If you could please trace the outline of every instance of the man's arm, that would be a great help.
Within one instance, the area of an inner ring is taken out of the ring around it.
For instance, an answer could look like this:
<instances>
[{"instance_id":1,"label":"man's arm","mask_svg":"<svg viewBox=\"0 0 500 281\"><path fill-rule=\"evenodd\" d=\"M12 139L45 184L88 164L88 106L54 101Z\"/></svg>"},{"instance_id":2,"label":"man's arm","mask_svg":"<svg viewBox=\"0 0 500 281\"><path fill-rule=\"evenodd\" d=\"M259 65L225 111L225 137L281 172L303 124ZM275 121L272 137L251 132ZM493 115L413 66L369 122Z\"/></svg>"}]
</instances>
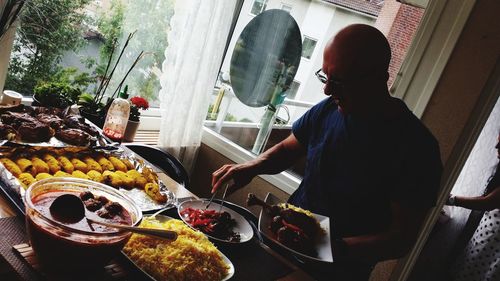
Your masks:
<instances>
[{"instance_id":1,"label":"man's arm","mask_svg":"<svg viewBox=\"0 0 500 281\"><path fill-rule=\"evenodd\" d=\"M306 150L292 133L290 136L266 151L254 160L241 164L232 164L223 166L212 174L212 192L214 192L225 182L227 182L232 179L235 183L228 188L233 191L246 185L257 175L262 174L276 174L290 167L295 161L306 153Z\"/></svg>"},{"instance_id":2,"label":"man's arm","mask_svg":"<svg viewBox=\"0 0 500 281\"><path fill-rule=\"evenodd\" d=\"M427 208L419 208L398 202L392 202L391 206L392 212L392 219L393 223L383 232L359 236L347 237L343 239L345 243L345 257L340 257L340 259L351 259L364 261L369 263L384 260L398 258L405 255L410 249L415 242L421 226L429 209ZM336 243L333 243L334 256L336 251L341 250L336 248Z\"/></svg>"}]
</instances>

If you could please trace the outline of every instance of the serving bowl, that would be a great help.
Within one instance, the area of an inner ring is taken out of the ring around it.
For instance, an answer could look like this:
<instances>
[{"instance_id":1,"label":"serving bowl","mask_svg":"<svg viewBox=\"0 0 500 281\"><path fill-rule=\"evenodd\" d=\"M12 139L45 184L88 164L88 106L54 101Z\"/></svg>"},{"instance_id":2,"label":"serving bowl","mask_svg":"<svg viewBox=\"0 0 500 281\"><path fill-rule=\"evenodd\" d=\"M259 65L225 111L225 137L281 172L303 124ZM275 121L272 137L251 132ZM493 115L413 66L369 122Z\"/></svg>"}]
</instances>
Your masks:
<instances>
[{"instance_id":1,"label":"serving bowl","mask_svg":"<svg viewBox=\"0 0 500 281\"><path fill-rule=\"evenodd\" d=\"M86 223L83 218L78 224L72 223L64 223L53 218L47 205L42 202L63 194L73 194L78 196L82 192L89 191L97 197L104 197L110 201L119 203L123 208L120 216L126 216L128 224L136 225L142 220L142 212L132 199L109 186L88 180L71 178L51 178L39 181L31 185L27 190L24 197L24 201L26 208L26 226L31 245L39 262L45 269L61 272L88 272L89 270L100 269L114 257L118 254L130 237L132 233L113 229L106 229L95 227L89 225L88 229L82 227L82 223Z\"/></svg>"}]
</instances>

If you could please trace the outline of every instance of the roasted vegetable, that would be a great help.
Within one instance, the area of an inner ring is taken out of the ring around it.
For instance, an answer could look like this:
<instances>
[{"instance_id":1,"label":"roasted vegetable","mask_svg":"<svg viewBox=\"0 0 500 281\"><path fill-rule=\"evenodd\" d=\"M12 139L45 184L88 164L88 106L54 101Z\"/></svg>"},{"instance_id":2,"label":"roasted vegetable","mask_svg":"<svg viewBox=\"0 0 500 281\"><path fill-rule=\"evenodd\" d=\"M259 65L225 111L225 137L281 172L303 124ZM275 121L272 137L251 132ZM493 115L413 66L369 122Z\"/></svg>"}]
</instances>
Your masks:
<instances>
[{"instance_id":1,"label":"roasted vegetable","mask_svg":"<svg viewBox=\"0 0 500 281\"><path fill-rule=\"evenodd\" d=\"M133 188L135 184L135 180L127 175L128 174L122 171L117 171L114 173L120 177L122 181L122 186L120 186L127 189L131 189Z\"/></svg>"},{"instance_id":2,"label":"roasted vegetable","mask_svg":"<svg viewBox=\"0 0 500 281\"><path fill-rule=\"evenodd\" d=\"M65 172L69 173L73 173L73 172L75 169L74 165L72 163L67 157L63 156L60 156L56 159L59 161L60 165Z\"/></svg>"},{"instance_id":3,"label":"roasted vegetable","mask_svg":"<svg viewBox=\"0 0 500 281\"><path fill-rule=\"evenodd\" d=\"M23 173L26 172L31 172L33 166L31 160L24 158L18 158L16 161L16 163Z\"/></svg>"},{"instance_id":4,"label":"roasted vegetable","mask_svg":"<svg viewBox=\"0 0 500 281\"><path fill-rule=\"evenodd\" d=\"M18 165L11 160L7 158L1 158L0 161L10 173L16 177L18 177L22 172Z\"/></svg>"},{"instance_id":5,"label":"roasted vegetable","mask_svg":"<svg viewBox=\"0 0 500 281\"><path fill-rule=\"evenodd\" d=\"M81 171L77 170L76 170L71 174L73 177L85 179L90 179L88 175Z\"/></svg>"},{"instance_id":6,"label":"roasted vegetable","mask_svg":"<svg viewBox=\"0 0 500 281\"><path fill-rule=\"evenodd\" d=\"M87 164L88 170L95 170L101 173L103 172L103 170L100 164L92 158L89 156L86 157L82 160Z\"/></svg>"},{"instance_id":7,"label":"roasted vegetable","mask_svg":"<svg viewBox=\"0 0 500 281\"><path fill-rule=\"evenodd\" d=\"M127 166L119 159L113 156L110 156L108 159L113 165L115 169L115 170L120 171L127 172Z\"/></svg>"},{"instance_id":8,"label":"roasted vegetable","mask_svg":"<svg viewBox=\"0 0 500 281\"><path fill-rule=\"evenodd\" d=\"M142 174L148 181L149 182L155 183L158 182L158 177L156 173L150 168L146 167L145 166L142 170Z\"/></svg>"},{"instance_id":9,"label":"roasted vegetable","mask_svg":"<svg viewBox=\"0 0 500 281\"><path fill-rule=\"evenodd\" d=\"M35 178L38 181L46 178L50 178L53 177L53 176L47 173L40 173L36 175Z\"/></svg>"},{"instance_id":10,"label":"roasted vegetable","mask_svg":"<svg viewBox=\"0 0 500 281\"><path fill-rule=\"evenodd\" d=\"M72 175L63 171L59 171L57 172L52 176L57 177L71 177Z\"/></svg>"},{"instance_id":11,"label":"roasted vegetable","mask_svg":"<svg viewBox=\"0 0 500 281\"><path fill-rule=\"evenodd\" d=\"M97 159L97 161L100 165L102 167L103 171L106 170L111 171L115 171L115 168L111 162L103 156L99 156Z\"/></svg>"},{"instance_id":12,"label":"roasted vegetable","mask_svg":"<svg viewBox=\"0 0 500 281\"><path fill-rule=\"evenodd\" d=\"M137 170L133 169L128 171L127 170L127 175L132 178L134 179L134 185L136 188L143 189L148 182L146 178L140 173Z\"/></svg>"},{"instance_id":13,"label":"roasted vegetable","mask_svg":"<svg viewBox=\"0 0 500 281\"><path fill-rule=\"evenodd\" d=\"M98 182L104 182L104 178L103 178L102 174L95 170L90 170L87 174L91 180Z\"/></svg>"},{"instance_id":14,"label":"roasted vegetable","mask_svg":"<svg viewBox=\"0 0 500 281\"><path fill-rule=\"evenodd\" d=\"M89 171L87 164L76 158L72 158L71 161L71 162L73 165L75 170L78 170L83 172L86 173Z\"/></svg>"},{"instance_id":15,"label":"roasted vegetable","mask_svg":"<svg viewBox=\"0 0 500 281\"><path fill-rule=\"evenodd\" d=\"M18 178L23 188L26 189L34 182L35 182L35 178L29 173L25 172L26 173L21 173Z\"/></svg>"},{"instance_id":16,"label":"roasted vegetable","mask_svg":"<svg viewBox=\"0 0 500 281\"><path fill-rule=\"evenodd\" d=\"M118 188L122 186L123 182L121 177L114 172L110 171L104 171L102 175L103 177L103 181L104 183L116 188Z\"/></svg>"},{"instance_id":17,"label":"roasted vegetable","mask_svg":"<svg viewBox=\"0 0 500 281\"><path fill-rule=\"evenodd\" d=\"M54 174L59 171L61 170L61 166L60 166L58 161L51 155L49 154L45 154L43 157L43 159L47 164L49 168L51 173Z\"/></svg>"},{"instance_id":18,"label":"roasted vegetable","mask_svg":"<svg viewBox=\"0 0 500 281\"><path fill-rule=\"evenodd\" d=\"M49 173L50 169L46 162L45 162L41 159L37 157L32 157L32 159L31 160L33 165L32 172L33 175L36 175L40 173Z\"/></svg>"},{"instance_id":19,"label":"roasted vegetable","mask_svg":"<svg viewBox=\"0 0 500 281\"><path fill-rule=\"evenodd\" d=\"M165 203L167 200L168 199L166 195L161 194L159 189L159 185L155 183L148 183L145 185L145 189L144 189L147 195L149 196L154 200L160 203Z\"/></svg>"}]
</instances>

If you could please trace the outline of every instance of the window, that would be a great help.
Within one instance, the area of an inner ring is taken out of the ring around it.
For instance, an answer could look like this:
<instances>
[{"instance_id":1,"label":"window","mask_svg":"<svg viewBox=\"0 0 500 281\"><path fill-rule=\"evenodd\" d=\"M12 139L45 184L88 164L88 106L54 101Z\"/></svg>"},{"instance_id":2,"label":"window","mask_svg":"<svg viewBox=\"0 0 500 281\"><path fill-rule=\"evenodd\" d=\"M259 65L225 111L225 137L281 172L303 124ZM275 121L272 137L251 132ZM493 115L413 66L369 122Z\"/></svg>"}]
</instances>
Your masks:
<instances>
[{"instance_id":1,"label":"window","mask_svg":"<svg viewBox=\"0 0 500 281\"><path fill-rule=\"evenodd\" d=\"M282 3L281 8L283 10L289 13L291 12L292 8L292 6L291 5Z\"/></svg>"},{"instance_id":2,"label":"window","mask_svg":"<svg viewBox=\"0 0 500 281\"><path fill-rule=\"evenodd\" d=\"M52 82L60 82L65 79L79 87L84 91L93 94L100 83L100 78L105 70L112 51L113 41L117 42L108 73L110 73L129 34L136 31L114 72L113 76L106 90L106 95L111 96L119 86L120 82L142 50L145 52L128 76L123 85L128 84L130 96L140 95L148 99L152 107L158 106L158 94L160 87L158 73L165 58L165 50L167 46L167 32L173 13L175 0L127 0L89 1L69 0L62 4L57 1L27 1L20 17L22 24L19 25L11 56L10 65L5 87L30 97L39 83ZM40 28L47 31L39 32Z\"/></svg>"},{"instance_id":3,"label":"window","mask_svg":"<svg viewBox=\"0 0 500 281\"><path fill-rule=\"evenodd\" d=\"M252 5L250 13L253 15L257 15L259 14L266 9L267 4L268 0L254 0L253 5Z\"/></svg>"},{"instance_id":4,"label":"window","mask_svg":"<svg viewBox=\"0 0 500 281\"><path fill-rule=\"evenodd\" d=\"M302 57L307 58L305 59L310 59L314 51L317 41L317 40L305 36L303 41L302 48Z\"/></svg>"},{"instance_id":5,"label":"window","mask_svg":"<svg viewBox=\"0 0 500 281\"><path fill-rule=\"evenodd\" d=\"M322 85L315 79L314 72L322 66L322 56L315 55L316 47L321 46L343 27L353 23L360 23L372 25L383 31L388 38L392 48L397 51L391 64L390 75L391 84L405 56L406 49L410 46L413 37L425 10L404 4L397 9L382 9L384 4L378 5L369 1L364 1L352 8L344 8L315 1L304 1L304 5L294 7L297 15L292 15L298 24L302 34L309 34L302 38L302 59L283 105L287 107L287 112L281 110L269 138L267 147L278 142L290 133L291 124L301 116L312 106L325 98ZM238 145L248 151L253 151L252 147L261 127L260 123L267 107L249 107L239 100L235 95L225 94L221 102L217 103L219 96L219 87L217 87L212 96L211 108L213 113L214 104L218 104L219 108L218 114L224 113L227 117L221 116L218 124L214 119L215 115L207 114L212 117L207 119L205 126ZM221 73L229 73L231 58L239 37L244 28L253 18L247 14L241 14L237 21L224 61L221 68ZM265 9L266 1L253 1L252 6L252 14L258 14ZM231 79L225 79L224 86L231 90ZM286 10L291 6L285 3L281 3L281 9ZM386 18L395 19L389 23L386 22ZM289 121L283 124L287 116Z\"/></svg>"}]
</instances>

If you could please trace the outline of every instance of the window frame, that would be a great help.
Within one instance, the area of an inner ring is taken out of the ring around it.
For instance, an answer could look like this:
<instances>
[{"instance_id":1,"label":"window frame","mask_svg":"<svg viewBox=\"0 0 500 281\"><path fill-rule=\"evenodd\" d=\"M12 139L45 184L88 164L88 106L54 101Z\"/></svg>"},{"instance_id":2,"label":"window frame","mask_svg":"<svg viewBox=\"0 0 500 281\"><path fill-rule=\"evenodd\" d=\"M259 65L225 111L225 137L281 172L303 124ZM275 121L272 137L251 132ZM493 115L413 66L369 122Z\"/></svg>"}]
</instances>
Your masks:
<instances>
[{"instance_id":1,"label":"window frame","mask_svg":"<svg viewBox=\"0 0 500 281\"><path fill-rule=\"evenodd\" d=\"M281 6L280 9L285 11L289 13L291 13L292 9L293 9L293 5L288 3L281 2ZM289 7L289 10L284 9L284 7Z\"/></svg>"},{"instance_id":2,"label":"window frame","mask_svg":"<svg viewBox=\"0 0 500 281\"><path fill-rule=\"evenodd\" d=\"M309 58L303 56L303 51L304 49L302 47L301 58L302 59L306 59L304 60L310 61L313 56L314 52L315 52L316 48L318 45L319 40L316 39L312 37L307 35L303 35L302 46L304 46L304 43L306 39L310 40L315 42L314 47L311 53Z\"/></svg>"},{"instance_id":3,"label":"window frame","mask_svg":"<svg viewBox=\"0 0 500 281\"><path fill-rule=\"evenodd\" d=\"M252 13L253 8L256 2L260 0L253 0L252 5L251 4L250 9L248 13L252 16L256 16L263 12L266 8L269 1L270 0L261 0L263 1L263 5L260 11L256 14ZM229 39L230 41L230 38Z\"/></svg>"}]
</instances>

